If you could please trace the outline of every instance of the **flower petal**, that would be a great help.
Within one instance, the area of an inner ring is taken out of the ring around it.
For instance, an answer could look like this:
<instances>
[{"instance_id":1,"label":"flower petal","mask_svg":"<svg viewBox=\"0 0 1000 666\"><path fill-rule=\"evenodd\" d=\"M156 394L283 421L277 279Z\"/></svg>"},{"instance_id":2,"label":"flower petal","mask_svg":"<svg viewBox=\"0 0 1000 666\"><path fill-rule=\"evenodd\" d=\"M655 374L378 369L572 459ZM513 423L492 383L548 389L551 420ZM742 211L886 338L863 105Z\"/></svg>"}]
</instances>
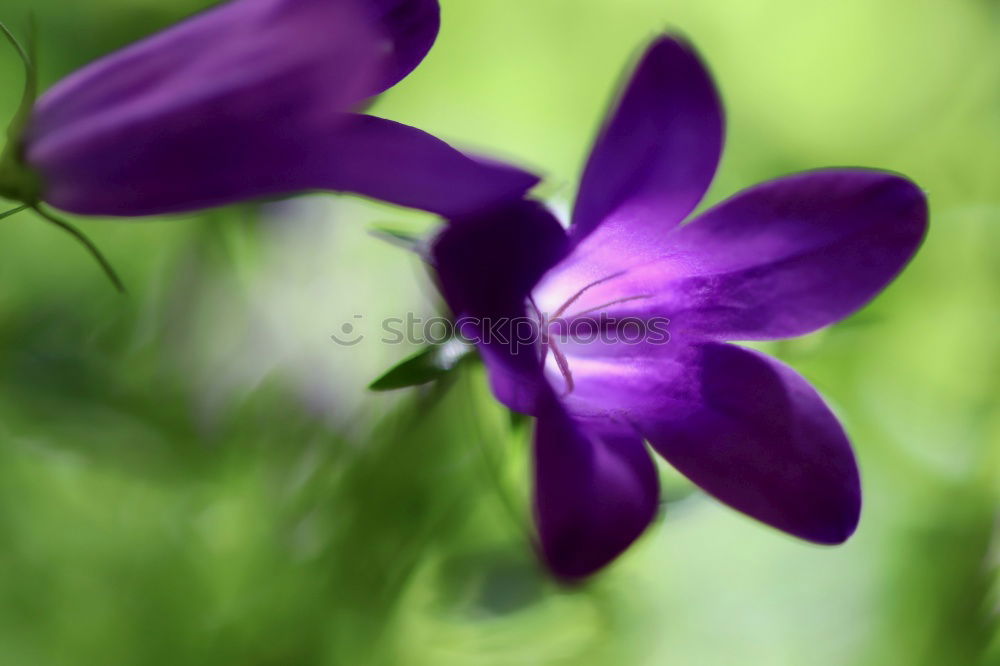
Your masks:
<instances>
[{"instance_id":1,"label":"flower petal","mask_svg":"<svg viewBox=\"0 0 1000 666\"><path fill-rule=\"evenodd\" d=\"M721 103L709 74L691 46L676 36L661 36L649 47L595 145L583 175L574 214L572 234L577 240L599 229L602 239L614 237L641 245L647 238L656 238L683 219L699 202L710 184L721 154L724 127Z\"/></svg>"},{"instance_id":2,"label":"flower petal","mask_svg":"<svg viewBox=\"0 0 1000 666\"><path fill-rule=\"evenodd\" d=\"M657 472L640 438L633 432L601 422L585 424L573 420L553 398L546 402L537 420L535 435L535 505L542 556L553 573L564 579L577 579L590 575L609 563L637 539L656 515L659 493Z\"/></svg>"},{"instance_id":3,"label":"flower petal","mask_svg":"<svg viewBox=\"0 0 1000 666\"><path fill-rule=\"evenodd\" d=\"M605 249L582 258L578 251L550 273L536 295L540 302L558 303L573 286L610 276L586 291L568 315L599 310L607 316L623 318L660 316L671 319L671 329L692 336L733 340L773 339L805 334L838 321L865 305L892 281L916 252L927 228L927 206L922 192L911 182L895 174L863 169L828 169L785 177L747 189L659 240L659 258L647 262L644 255L612 256Z\"/></svg>"},{"instance_id":4,"label":"flower petal","mask_svg":"<svg viewBox=\"0 0 1000 666\"><path fill-rule=\"evenodd\" d=\"M436 39L441 22L438 0L232 0L92 63L60 81L40 99L35 111L35 127L43 135L80 119L128 106L131 114L141 110L143 99L154 102L178 94L185 99L211 93L229 82L243 87L257 85L283 71L297 75L299 86L313 96L325 96L329 110L344 110L366 97L380 93L401 80L423 60Z\"/></svg>"},{"instance_id":5,"label":"flower petal","mask_svg":"<svg viewBox=\"0 0 1000 666\"><path fill-rule=\"evenodd\" d=\"M38 102L26 142L27 163L39 172L46 202L79 214L135 216L189 211L251 198L290 194L316 188L349 191L446 215L459 215L522 193L537 179L514 169L474 161L422 132L386 121L343 113L355 102L405 75L428 50L438 28L438 8L435 0L234 0L98 61L61 81Z\"/></svg>"},{"instance_id":6,"label":"flower petal","mask_svg":"<svg viewBox=\"0 0 1000 666\"><path fill-rule=\"evenodd\" d=\"M783 531L817 543L836 544L848 539L857 525L861 500L859 475L848 439L834 415L807 382L787 366L756 352L727 344L711 342L693 345L590 345L568 352L576 389L564 399L569 410L579 418L624 420L633 424L661 455L703 489L734 508Z\"/></svg>"},{"instance_id":7,"label":"flower petal","mask_svg":"<svg viewBox=\"0 0 1000 666\"><path fill-rule=\"evenodd\" d=\"M37 101L29 138L32 152L43 159L54 153L82 150L74 145L91 142L106 134L129 134L138 141L143 130L168 138L177 131L262 115L272 123L278 110L285 114L284 124L313 123L336 112L346 110L366 95L380 75L385 39L366 10L357 0L234 0L199 14L170 28L98 60L62 79Z\"/></svg>"},{"instance_id":8,"label":"flower petal","mask_svg":"<svg viewBox=\"0 0 1000 666\"><path fill-rule=\"evenodd\" d=\"M478 215L456 219L435 240L431 254L445 298L454 313L465 321L463 329L468 337L475 339L490 373L491 384L498 399L512 409L533 414L538 394L544 383L538 356L537 326L520 334L518 328L521 324L530 327L532 320L526 317L525 305L530 291L542 274L564 256L567 246L566 234L560 224L541 204L528 200L521 200Z\"/></svg>"},{"instance_id":9,"label":"flower petal","mask_svg":"<svg viewBox=\"0 0 1000 666\"><path fill-rule=\"evenodd\" d=\"M802 335L839 321L868 303L900 273L919 247L927 230L927 204L923 192L912 182L895 174L863 169L828 169L781 178L743 191L672 234L672 252L691 258L689 266L670 288L686 308L672 317L677 327L724 339L758 340Z\"/></svg>"},{"instance_id":10,"label":"flower petal","mask_svg":"<svg viewBox=\"0 0 1000 666\"><path fill-rule=\"evenodd\" d=\"M387 62L381 69L381 77L370 94L377 94L394 85L412 71L424 58L436 39L440 25L440 11L438 0L371 0L372 9L378 14L379 22L389 36L391 47Z\"/></svg>"},{"instance_id":11,"label":"flower petal","mask_svg":"<svg viewBox=\"0 0 1000 666\"><path fill-rule=\"evenodd\" d=\"M202 111L181 111L166 125L151 124L146 131L130 131L97 137L75 150L33 150L28 154L46 182L45 201L76 214L133 216L163 214L195 210L256 198L279 196L317 189L351 192L448 216L462 215L519 196L538 179L517 169L473 160L436 138L415 128L370 116L345 114L310 124L287 123L280 106L223 121L224 113L197 124L185 124L180 116L193 123Z\"/></svg>"}]
</instances>

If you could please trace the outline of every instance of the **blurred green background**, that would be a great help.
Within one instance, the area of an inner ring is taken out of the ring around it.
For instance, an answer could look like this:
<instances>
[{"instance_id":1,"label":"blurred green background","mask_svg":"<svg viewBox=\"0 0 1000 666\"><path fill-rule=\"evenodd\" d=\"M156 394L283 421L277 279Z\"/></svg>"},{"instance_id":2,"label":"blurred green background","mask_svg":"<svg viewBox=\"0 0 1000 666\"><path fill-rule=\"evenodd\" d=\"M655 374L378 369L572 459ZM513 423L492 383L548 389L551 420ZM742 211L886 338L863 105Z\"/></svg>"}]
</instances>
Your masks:
<instances>
[{"instance_id":1,"label":"blurred green background","mask_svg":"<svg viewBox=\"0 0 1000 666\"><path fill-rule=\"evenodd\" d=\"M860 531L847 545L829 550L795 541L710 501L664 469L667 500L662 519L620 561L585 586L565 590L547 579L530 554L525 428L493 403L479 368L470 365L438 385L386 395L365 392L366 384L413 349L378 343L381 317L435 313L437 302L417 261L365 233L376 224L423 231L435 224L429 217L348 197L320 196L163 221L79 221L117 265L132 293L118 297L86 254L58 231L24 214L0 222L0 665L226 664L723 665L1000 665L998 566L1000 562L1000 4L994 0L713 0L443 0L443 30L431 55L412 76L377 102L372 112L421 127L460 145L516 161L547 175L541 194L565 210L596 129L622 74L651 36L667 26L686 32L711 66L727 106L729 143L709 203L765 178L819 166L862 165L902 171L925 188L932 204L931 232L919 255L899 280L863 312L820 334L766 346L809 378L836 408L857 446L867 495ZM0 18L20 30L30 8L40 19L43 81L47 84L98 56L209 4L203 0L4 0ZM12 113L22 85L17 61L8 49L0 53L0 119ZM355 347L340 347L329 338L347 321L367 337Z\"/></svg>"}]
</instances>

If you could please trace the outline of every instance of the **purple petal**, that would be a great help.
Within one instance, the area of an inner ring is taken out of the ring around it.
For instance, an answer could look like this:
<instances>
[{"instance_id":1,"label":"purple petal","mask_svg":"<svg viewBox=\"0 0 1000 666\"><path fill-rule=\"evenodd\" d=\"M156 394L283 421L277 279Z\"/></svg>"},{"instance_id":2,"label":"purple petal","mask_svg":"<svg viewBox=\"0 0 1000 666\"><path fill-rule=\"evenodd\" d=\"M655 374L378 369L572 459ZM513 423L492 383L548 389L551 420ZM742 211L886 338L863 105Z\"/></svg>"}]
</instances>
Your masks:
<instances>
[{"instance_id":1,"label":"purple petal","mask_svg":"<svg viewBox=\"0 0 1000 666\"><path fill-rule=\"evenodd\" d=\"M465 330L480 341L479 348L489 369L492 386L497 398L512 409L533 414L539 390L544 386L537 346L530 330L521 338L512 322L516 320L528 324L525 306L529 293L541 275L564 256L567 246L566 234L555 218L540 204L527 200L521 200L479 215L455 219L437 238L432 249L432 260L437 271L441 289L451 309L458 317L469 318Z\"/></svg>"},{"instance_id":2,"label":"purple petal","mask_svg":"<svg viewBox=\"0 0 1000 666\"><path fill-rule=\"evenodd\" d=\"M555 400L547 401L537 420L535 436L535 504L542 556L554 574L564 579L577 579L590 575L609 563L636 540L651 522L657 511L659 492L657 473L641 439L632 432L600 422L585 424L573 420Z\"/></svg>"},{"instance_id":3,"label":"purple petal","mask_svg":"<svg viewBox=\"0 0 1000 666\"><path fill-rule=\"evenodd\" d=\"M173 213L201 209L251 199L292 194L310 190L330 190L351 192L448 216L460 215L519 196L536 182L538 178L513 168L488 164L471 159L445 143L417 129L375 117L341 114L308 123L289 123L280 104L253 115L224 119L225 111L197 122L204 110L178 109L166 124L151 123L148 132L128 130L91 138L86 144L69 147L49 144L32 146L28 157L40 171L46 184L45 200L55 206L77 214L133 216Z\"/></svg>"},{"instance_id":4,"label":"purple petal","mask_svg":"<svg viewBox=\"0 0 1000 666\"><path fill-rule=\"evenodd\" d=\"M681 221L699 202L710 184L721 154L724 127L721 104L709 74L691 46L678 37L662 36L649 47L595 145L583 176L575 209L572 235L579 239L599 229L602 238L628 239L640 246L647 239L656 238Z\"/></svg>"},{"instance_id":5,"label":"purple petal","mask_svg":"<svg viewBox=\"0 0 1000 666\"><path fill-rule=\"evenodd\" d=\"M438 0L232 0L88 65L60 81L39 100L34 117L36 132L42 136L98 114L138 115L175 97L187 100L217 93L225 88L254 88L262 94L268 93L267 83L288 75L311 103L329 111L343 110L396 84L419 64L435 41L440 23Z\"/></svg>"},{"instance_id":6,"label":"purple petal","mask_svg":"<svg viewBox=\"0 0 1000 666\"><path fill-rule=\"evenodd\" d=\"M649 260L650 251L622 256L600 247L585 255L578 249L548 276L535 297L549 308L583 285L605 277L578 299L569 315L595 309L613 317L667 317L672 330L691 336L721 339L772 339L804 334L840 320L865 305L892 281L915 253L926 231L927 209L924 195L913 183L897 175L872 170L834 169L796 174L748 189L660 239L658 259Z\"/></svg>"},{"instance_id":7,"label":"purple petal","mask_svg":"<svg viewBox=\"0 0 1000 666\"><path fill-rule=\"evenodd\" d=\"M892 173L858 169L832 169L792 175L750 188L723 203L677 231L670 240L673 252L691 258L692 266L672 286L687 309L674 315L675 326L723 339L771 339L801 335L839 321L868 303L899 274L920 246L927 228L927 204L924 194L913 182Z\"/></svg>"},{"instance_id":8,"label":"purple petal","mask_svg":"<svg viewBox=\"0 0 1000 666\"><path fill-rule=\"evenodd\" d=\"M329 152L314 141L308 158L314 169L316 188L352 192L396 204L433 212L447 218L460 218L518 199L539 181L537 176L506 164L470 157L422 130L388 120L366 115L356 115L329 141ZM309 142L302 142L302 152L309 150Z\"/></svg>"},{"instance_id":9,"label":"purple petal","mask_svg":"<svg viewBox=\"0 0 1000 666\"><path fill-rule=\"evenodd\" d=\"M377 13L380 23L389 36L391 48L388 59L381 69L382 77L373 88L372 94L376 94L396 84L414 69L424 58L436 39L440 25L440 9L437 0L371 0L372 9Z\"/></svg>"},{"instance_id":10,"label":"purple petal","mask_svg":"<svg viewBox=\"0 0 1000 666\"><path fill-rule=\"evenodd\" d=\"M266 115L269 122L280 109L286 114L285 124L315 123L334 112L346 110L366 95L378 77L384 38L363 7L354 0L235 0L199 14L175 26L96 61L61 80L37 101L30 139L32 151L44 161L51 153L82 150L76 145L99 140L100 135L128 133L138 140L140 131L153 131L163 136L202 125L243 120L247 116Z\"/></svg>"},{"instance_id":11,"label":"purple petal","mask_svg":"<svg viewBox=\"0 0 1000 666\"><path fill-rule=\"evenodd\" d=\"M808 383L788 367L761 354L731 345L712 342L690 346L673 343L662 345L585 345L568 353L575 382L574 392L565 398L568 409L580 418L624 420L633 424L661 455L698 485L723 502L759 520L798 537L823 544L839 544L852 534L858 522L861 499L858 472L848 439L836 418Z\"/></svg>"},{"instance_id":12,"label":"purple petal","mask_svg":"<svg viewBox=\"0 0 1000 666\"><path fill-rule=\"evenodd\" d=\"M27 139L27 162L40 173L46 202L79 214L135 216L190 211L253 198L285 195L313 189L349 191L446 215L459 215L520 195L538 179L514 169L474 161L425 133L386 121L344 113L355 101L403 76L429 48L437 29L438 9L435 0L235 0L98 61L61 81L39 101Z\"/></svg>"}]
</instances>

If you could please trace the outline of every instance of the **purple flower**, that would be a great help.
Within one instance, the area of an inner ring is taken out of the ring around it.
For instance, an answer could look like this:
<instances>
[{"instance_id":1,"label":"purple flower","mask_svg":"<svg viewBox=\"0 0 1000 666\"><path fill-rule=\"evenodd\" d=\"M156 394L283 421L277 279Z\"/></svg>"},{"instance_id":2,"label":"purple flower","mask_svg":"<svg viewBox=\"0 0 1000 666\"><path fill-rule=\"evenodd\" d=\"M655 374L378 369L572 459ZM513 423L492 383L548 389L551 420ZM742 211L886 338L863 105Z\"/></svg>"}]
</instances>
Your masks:
<instances>
[{"instance_id":1,"label":"purple flower","mask_svg":"<svg viewBox=\"0 0 1000 666\"><path fill-rule=\"evenodd\" d=\"M478 344L496 397L510 408L537 416L534 437L535 510L543 559L557 576L570 579L587 576L610 562L641 534L658 511L657 472L643 441L715 498L771 526L818 544L838 544L854 533L862 498L854 456L842 426L813 388L789 367L760 353L726 341L768 340L806 334L838 321L865 305L901 271L921 243L927 224L926 198L912 182L893 173L855 168L819 170L792 175L751 187L681 225L707 191L721 154L723 127L722 106L707 71L689 45L674 37L660 37L648 49L596 143L586 167L568 233L540 204L524 200L478 216L455 220L436 240L432 254L445 298L456 313L486 323L528 317L540 326L539 342L494 339ZM638 324L648 328L642 337L625 330ZM670 336L652 334L667 319Z\"/></svg>"},{"instance_id":2,"label":"purple flower","mask_svg":"<svg viewBox=\"0 0 1000 666\"><path fill-rule=\"evenodd\" d=\"M440 25L437 0L233 0L88 65L57 83L18 122L0 166L0 195L35 206L41 201L81 215L139 216L196 210L244 200L292 194L313 189L347 191L445 215L461 215L525 192L537 179L518 170L473 160L422 131L384 119L350 112L407 75L429 51Z\"/></svg>"}]
</instances>

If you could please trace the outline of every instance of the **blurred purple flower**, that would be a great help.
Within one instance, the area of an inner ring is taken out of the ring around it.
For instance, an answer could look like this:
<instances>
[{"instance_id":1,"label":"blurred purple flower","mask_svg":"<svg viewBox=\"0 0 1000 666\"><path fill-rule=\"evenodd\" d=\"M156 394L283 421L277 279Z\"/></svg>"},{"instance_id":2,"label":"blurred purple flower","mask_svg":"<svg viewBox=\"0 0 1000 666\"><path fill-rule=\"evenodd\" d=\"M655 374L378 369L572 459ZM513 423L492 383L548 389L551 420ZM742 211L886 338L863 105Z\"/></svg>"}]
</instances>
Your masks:
<instances>
[{"instance_id":1,"label":"blurred purple flower","mask_svg":"<svg viewBox=\"0 0 1000 666\"><path fill-rule=\"evenodd\" d=\"M711 495L748 515L798 537L822 544L841 543L855 531L862 502L858 472L845 431L814 389L792 369L760 353L724 341L775 339L806 334L842 319L869 302L901 271L921 243L927 224L926 198L912 182L892 173L854 168L799 173L749 188L680 226L708 189L721 154L723 127L722 107L708 73L690 46L675 37L660 37L648 49L596 143L585 170L568 233L539 203L524 201L450 224L436 240L432 255L445 296L455 313L488 321L532 315L548 338L537 344L480 343L495 396L512 409L537 416L534 440L535 507L543 559L557 576L570 579L587 576L609 563L641 534L658 511L658 476L642 440ZM614 322L647 322L670 318L670 342L624 339ZM602 333L588 343L573 333L585 325Z\"/></svg>"},{"instance_id":2,"label":"blurred purple flower","mask_svg":"<svg viewBox=\"0 0 1000 666\"><path fill-rule=\"evenodd\" d=\"M438 0L233 0L99 60L66 77L43 95L16 131L0 164L0 195L36 206L39 201L82 215L140 216L197 210L244 200L292 194L313 189L347 191L444 215L460 215L522 193L537 181L533 176L511 168L475 161L422 131L384 119L350 112L370 97L396 84L422 60L435 40L439 25Z\"/></svg>"}]
</instances>

